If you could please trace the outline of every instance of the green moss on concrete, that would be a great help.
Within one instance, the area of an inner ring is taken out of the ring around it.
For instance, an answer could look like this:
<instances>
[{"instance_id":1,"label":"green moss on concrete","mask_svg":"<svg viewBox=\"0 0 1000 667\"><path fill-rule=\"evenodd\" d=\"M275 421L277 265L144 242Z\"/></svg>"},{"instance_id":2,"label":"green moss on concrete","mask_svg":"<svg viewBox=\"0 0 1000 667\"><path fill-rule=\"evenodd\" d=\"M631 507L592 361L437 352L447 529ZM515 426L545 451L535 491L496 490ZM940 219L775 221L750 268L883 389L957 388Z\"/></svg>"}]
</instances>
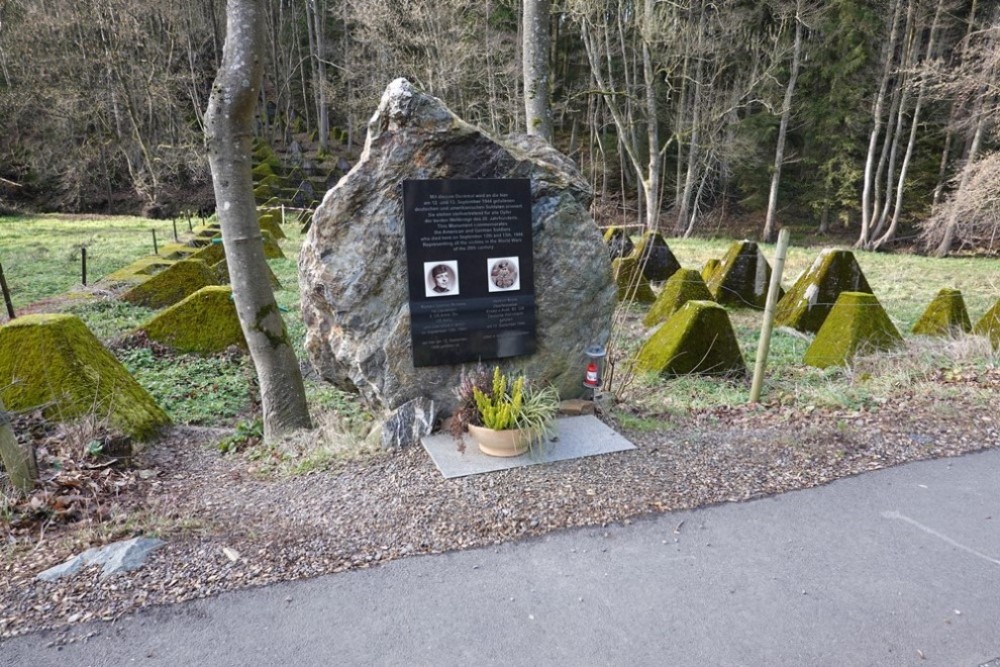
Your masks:
<instances>
[{"instance_id":1,"label":"green moss on concrete","mask_svg":"<svg viewBox=\"0 0 1000 667\"><path fill-rule=\"evenodd\" d=\"M230 284L231 281L229 276L227 260L224 259L211 267L217 279L220 284ZM269 281L273 289L278 290L283 289L283 286L278 278L269 265L265 264L267 271Z\"/></svg>"},{"instance_id":2,"label":"green moss on concrete","mask_svg":"<svg viewBox=\"0 0 1000 667\"><path fill-rule=\"evenodd\" d=\"M682 267L673 254L661 233L656 231L646 231L635 247L634 253L637 257L644 274L649 281L658 283L666 280Z\"/></svg>"},{"instance_id":3,"label":"green moss on concrete","mask_svg":"<svg viewBox=\"0 0 1000 667\"><path fill-rule=\"evenodd\" d=\"M612 260L612 274L617 286L618 300L624 302L634 301L643 304L650 304L656 301L656 296L652 290L647 279L643 276L636 257L632 256Z\"/></svg>"},{"instance_id":4,"label":"green moss on concrete","mask_svg":"<svg viewBox=\"0 0 1000 667\"><path fill-rule=\"evenodd\" d=\"M103 280L111 282L121 282L138 283L149 279L149 277L164 270L173 264L175 260L169 260L157 255L152 255L143 258L106 276Z\"/></svg>"},{"instance_id":5,"label":"green moss on concrete","mask_svg":"<svg viewBox=\"0 0 1000 667\"><path fill-rule=\"evenodd\" d=\"M265 259L283 259L285 256L278 243L270 233L262 230L262 235L264 250Z\"/></svg>"},{"instance_id":6,"label":"green moss on concrete","mask_svg":"<svg viewBox=\"0 0 1000 667\"><path fill-rule=\"evenodd\" d=\"M665 321L671 315L682 307L686 302L694 300L705 301L712 301L712 296L698 271L690 269L680 269L668 279L656 301L651 308L644 319L645 327L653 327Z\"/></svg>"},{"instance_id":7,"label":"green moss on concrete","mask_svg":"<svg viewBox=\"0 0 1000 667\"><path fill-rule=\"evenodd\" d=\"M263 162L252 168L252 178L256 181L274 174L271 164Z\"/></svg>"},{"instance_id":8,"label":"green moss on concrete","mask_svg":"<svg viewBox=\"0 0 1000 667\"><path fill-rule=\"evenodd\" d=\"M776 306L775 325L790 327L802 332L811 333L818 332L840 294L845 292L873 293L853 254L846 250L825 249L821 251L808 270L801 275Z\"/></svg>"},{"instance_id":9,"label":"green moss on concrete","mask_svg":"<svg viewBox=\"0 0 1000 667\"><path fill-rule=\"evenodd\" d=\"M902 337L874 295L868 293L842 292L827 317L812 343L806 351L803 362L807 365L822 368L847 365L858 354L893 349L903 344Z\"/></svg>"},{"instance_id":10,"label":"green moss on concrete","mask_svg":"<svg viewBox=\"0 0 1000 667\"><path fill-rule=\"evenodd\" d=\"M688 301L684 306L669 317L641 348L635 359L636 369L642 372L654 372L664 375L708 374L745 375L747 371L738 343L726 310L712 301Z\"/></svg>"},{"instance_id":11,"label":"green moss on concrete","mask_svg":"<svg viewBox=\"0 0 1000 667\"><path fill-rule=\"evenodd\" d=\"M706 283L715 300L720 304L736 307L752 308L761 310L765 307L767 293L772 269L755 243L745 240L732 244L716 270Z\"/></svg>"},{"instance_id":12,"label":"green moss on concrete","mask_svg":"<svg viewBox=\"0 0 1000 667\"><path fill-rule=\"evenodd\" d=\"M626 229L619 226L610 226L604 231L603 238L608 247L611 259L626 257L630 256L633 252L635 247Z\"/></svg>"},{"instance_id":13,"label":"green moss on concrete","mask_svg":"<svg viewBox=\"0 0 1000 667\"><path fill-rule=\"evenodd\" d=\"M926 309L912 329L912 333L930 336L953 336L963 333L970 333L972 327L965 303L960 290L948 288L943 288Z\"/></svg>"},{"instance_id":14,"label":"green moss on concrete","mask_svg":"<svg viewBox=\"0 0 1000 667\"><path fill-rule=\"evenodd\" d=\"M983 316L976 324L973 329L974 334L988 337L991 341L993 347L996 349L1000 348L1000 300L998 300L989 311L986 312Z\"/></svg>"},{"instance_id":15,"label":"green moss on concrete","mask_svg":"<svg viewBox=\"0 0 1000 667\"><path fill-rule=\"evenodd\" d=\"M149 338L163 343L179 351L208 354L222 351L232 345L247 348L239 321L231 288L223 286L210 286L201 289L157 315L139 328L145 331Z\"/></svg>"},{"instance_id":16,"label":"green moss on concrete","mask_svg":"<svg viewBox=\"0 0 1000 667\"><path fill-rule=\"evenodd\" d=\"M717 258L714 258L707 260L701 270L700 274L703 280L708 283L718 270L721 265L721 260Z\"/></svg>"},{"instance_id":17,"label":"green moss on concrete","mask_svg":"<svg viewBox=\"0 0 1000 667\"><path fill-rule=\"evenodd\" d=\"M107 419L113 428L141 440L149 439L162 427L169 423L169 418L144 388L135 381L117 359L106 350L79 318L71 315L25 315L0 328L0 395L9 410L25 410L45 405L44 413L47 418L58 420L70 420L94 413L99 419Z\"/></svg>"},{"instance_id":18,"label":"green moss on concrete","mask_svg":"<svg viewBox=\"0 0 1000 667\"><path fill-rule=\"evenodd\" d=\"M176 261L191 258L196 253L198 249L179 243L171 243L160 248L159 254L161 258L168 260Z\"/></svg>"},{"instance_id":19,"label":"green moss on concrete","mask_svg":"<svg viewBox=\"0 0 1000 667\"><path fill-rule=\"evenodd\" d=\"M200 260L204 262L210 266L215 264L225 258L225 251L223 243L215 241L221 241L221 239L217 239L209 245L197 249L190 254L190 258Z\"/></svg>"},{"instance_id":20,"label":"green moss on concrete","mask_svg":"<svg viewBox=\"0 0 1000 667\"><path fill-rule=\"evenodd\" d=\"M262 231L266 231L271 234L274 239L285 239L286 237L281 227L281 216L280 212L269 211L260 214L258 219L259 225Z\"/></svg>"},{"instance_id":21,"label":"green moss on concrete","mask_svg":"<svg viewBox=\"0 0 1000 667\"><path fill-rule=\"evenodd\" d=\"M216 274L205 262L198 260L182 260L173 264L167 269L130 289L121 295L122 299L131 303L153 309L160 309L174 304L203 287L220 284Z\"/></svg>"}]
</instances>

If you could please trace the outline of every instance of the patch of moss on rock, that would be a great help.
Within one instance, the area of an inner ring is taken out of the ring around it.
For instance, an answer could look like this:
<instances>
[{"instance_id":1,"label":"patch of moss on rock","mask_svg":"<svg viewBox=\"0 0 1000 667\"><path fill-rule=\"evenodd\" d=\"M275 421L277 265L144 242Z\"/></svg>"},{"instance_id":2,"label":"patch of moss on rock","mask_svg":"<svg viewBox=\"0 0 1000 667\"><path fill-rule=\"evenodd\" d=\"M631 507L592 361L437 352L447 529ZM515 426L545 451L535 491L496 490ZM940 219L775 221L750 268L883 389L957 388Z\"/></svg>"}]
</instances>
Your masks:
<instances>
[{"instance_id":1,"label":"patch of moss on rock","mask_svg":"<svg viewBox=\"0 0 1000 667\"><path fill-rule=\"evenodd\" d=\"M649 304L655 302L656 297L648 281L642 273L635 255L627 257L612 260L612 275L617 287L618 300L622 302L634 301L638 303Z\"/></svg>"},{"instance_id":2,"label":"patch of moss on rock","mask_svg":"<svg viewBox=\"0 0 1000 667\"><path fill-rule=\"evenodd\" d=\"M121 295L122 299L136 305L140 305L153 309L160 309L176 303L201 288L219 283L215 272L202 260L182 260L173 264L167 269L130 289Z\"/></svg>"},{"instance_id":3,"label":"patch of moss on rock","mask_svg":"<svg viewBox=\"0 0 1000 667\"><path fill-rule=\"evenodd\" d=\"M604 231L603 238L608 247L611 259L626 257L630 256L633 252L635 247L626 229L619 226L610 226Z\"/></svg>"},{"instance_id":4,"label":"patch of moss on rock","mask_svg":"<svg viewBox=\"0 0 1000 667\"><path fill-rule=\"evenodd\" d=\"M666 282L660 294L644 319L644 326L652 327L666 320L687 302L692 300L707 301L713 301L712 296L698 271L691 269L679 269Z\"/></svg>"},{"instance_id":5,"label":"patch of moss on rock","mask_svg":"<svg viewBox=\"0 0 1000 667\"><path fill-rule=\"evenodd\" d=\"M739 376L746 374L747 370L733 329L726 310L712 301L689 301L668 318L644 344L635 358L636 369L643 372L655 372L666 376L693 374L719 374Z\"/></svg>"},{"instance_id":6,"label":"patch of moss on rock","mask_svg":"<svg viewBox=\"0 0 1000 667\"><path fill-rule=\"evenodd\" d=\"M973 329L974 334L988 337L991 341L993 348L996 349L1000 348L1000 300L998 300L989 311L986 312L983 316L976 324Z\"/></svg>"},{"instance_id":7,"label":"patch of moss on rock","mask_svg":"<svg viewBox=\"0 0 1000 667\"><path fill-rule=\"evenodd\" d=\"M912 329L912 333L930 336L955 336L961 333L970 333L972 327L965 303L960 290L949 288L944 288L939 291L934 300L930 303Z\"/></svg>"},{"instance_id":8,"label":"patch of moss on rock","mask_svg":"<svg viewBox=\"0 0 1000 667\"><path fill-rule=\"evenodd\" d=\"M736 307L743 307L761 310L765 308L767 292L771 275L771 268L756 243L745 240L732 244L716 270L706 283L715 300L720 304ZM779 290L779 298L784 293Z\"/></svg>"},{"instance_id":9,"label":"patch of moss on rock","mask_svg":"<svg viewBox=\"0 0 1000 667\"><path fill-rule=\"evenodd\" d=\"M802 332L811 333L818 332L840 294L845 292L873 293L852 252L847 250L823 249L808 270L801 275L777 305L775 313L775 325L790 327Z\"/></svg>"},{"instance_id":10,"label":"patch of moss on rock","mask_svg":"<svg viewBox=\"0 0 1000 667\"><path fill-rule=\"evenodd\" d=\"M255 181L274 174L271 164L263 162L253 167L252 172L252 176Z\"/></svg>"},{"instance_id":11,"label":"patch of moss on rock","mask_svg":"<svg viewBox=\"0 0 1000 667\"><path fill-rule=\"evenodd\" d=\"M807 365L822 368L847 365L857 354L894 349L902 345L903 339L874 294L855 292L842 292L804 356L803 362Z\"/></svg>"},{"instance_id":12,"label":"patch of moss on rock","mask_svg":"<svg viewBox=\"0 0 1000 667\"><path fill-rule=\"evenodd\" d=\"M9 410L25 410L45 405L44 413L47 418L57 420L70 420L93 414L100 419L107 419L113 428L140 440L148 440L171 420L144 388L137 383L119 361L106 350L79 318L64 314L25 315L0 328L0 395Z\"/></svg>"},{"instance_id":13,"label":"patch of moss on rock","mask_svg":"<svg viewBox=\"0 0 1000 667\"><path fill-rule=\"evenodd\" d=\"M151 339L161 342L179 351L208 354L222 351L232 345L247 348L230 288L225 286L210 286L201 289L155 316L139 328Z\"/></svg>"},{"instance_id":14,"label":"patch of moss on rock","mask_svg":"<svg viewBox=\"0 0 1000 667\"><path fill-rule=\"evenodd\" d=\"M673 254L661 233L657 231L646 231L635 247L634 253L637 257L644 274L649 281L658 283L666 280L682 267Z\"/></svg>"},{"instance_id":15,"label":"patch of moss on rock","mask_svg":"<svg viewBox=\"0 0 1000 667\"><path fill-rule=\"evenodd\" d=\"M721 260L717 258L714 258L707 260L701 270L700 274L703 280L707 284L715 274L721 265Z\"/></svg>"},{"instance_id":16,"label":"patch of moss on rock","mask_svg":"<svg viewBox=\"0 0 1000 667\"><path fill-rule=\"evenodd\" d=\"M211 267L217 279L220 284L230 284L231 281L229 276L227 260L224 259ZM283 289L283 286L278 278L269 265L265 264L267 271L269 281L273 289L278 290Z\"/></svg>"}]
</instances>

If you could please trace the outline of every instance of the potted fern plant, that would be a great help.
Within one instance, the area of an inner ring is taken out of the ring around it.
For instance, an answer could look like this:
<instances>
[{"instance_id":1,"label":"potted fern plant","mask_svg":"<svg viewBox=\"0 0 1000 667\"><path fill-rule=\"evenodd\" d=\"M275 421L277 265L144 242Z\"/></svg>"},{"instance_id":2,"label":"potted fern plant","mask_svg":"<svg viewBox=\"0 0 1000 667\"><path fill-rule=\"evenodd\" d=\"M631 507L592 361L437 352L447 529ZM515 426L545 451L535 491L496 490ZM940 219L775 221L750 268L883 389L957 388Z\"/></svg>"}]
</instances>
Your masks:
<instances>
[{"instance_id":1,"label":"potted fern plant","mask_svg":"<svg viewBox=\"0 0 1000 667\"><path fill-rule=\"evenodd\" d=\"M491 376L481 367L464 377L455 394L461 401L452 421L453 435L460 439L463 431L467 431L483 453L493 456L517 456L542 443L559 407L559 396L555 388L550 386L537 386L521 374L506 374L496 365Z\"/></svg>"}]
</instances>

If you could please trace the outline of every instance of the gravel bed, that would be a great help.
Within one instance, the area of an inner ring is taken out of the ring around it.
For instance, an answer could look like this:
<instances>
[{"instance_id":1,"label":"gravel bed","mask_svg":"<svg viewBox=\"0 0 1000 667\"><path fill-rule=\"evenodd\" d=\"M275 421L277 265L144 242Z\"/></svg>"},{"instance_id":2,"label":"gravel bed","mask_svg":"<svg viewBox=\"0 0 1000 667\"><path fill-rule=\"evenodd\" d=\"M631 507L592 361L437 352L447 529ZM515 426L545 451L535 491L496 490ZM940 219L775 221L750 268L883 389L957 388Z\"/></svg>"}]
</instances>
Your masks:
<instances>
[{"instance_id":1,"label":"gravel bed","mask_svg":"<svg viewBox=\"0 0 1000 667\"><path fill-rule=\"evenodd\" d=\"M179 427L136 460L135 486L119 499L121 511L133 515L135 532L155 532L169 540L142 569L102 581L96 566L55 584L35 581L33 576L93 544L126 536L130 523L102 534L101 525L49 527L47 533L16 536L7 530L0 598L0 637L53 628L61 629L63 641L72 641L70 624L96 619L111 620L147 605L167 604L240 588L372 566L397 558L494 544L572 527L627 523L644 515L749 499L823 484L842 477L914 460L956 455L1000 445L1000 370L973 379L978 391L957 391L953 400L939 402L904 393L873 409L806 411L776 406L723 408L670 418L651 430L619 430L637 445L636 450L449 480L443 479L422 447L349 462L335 470L264 480L244 455L221 456L213 446L219 433Z\"/></svg>"}]
</instances>

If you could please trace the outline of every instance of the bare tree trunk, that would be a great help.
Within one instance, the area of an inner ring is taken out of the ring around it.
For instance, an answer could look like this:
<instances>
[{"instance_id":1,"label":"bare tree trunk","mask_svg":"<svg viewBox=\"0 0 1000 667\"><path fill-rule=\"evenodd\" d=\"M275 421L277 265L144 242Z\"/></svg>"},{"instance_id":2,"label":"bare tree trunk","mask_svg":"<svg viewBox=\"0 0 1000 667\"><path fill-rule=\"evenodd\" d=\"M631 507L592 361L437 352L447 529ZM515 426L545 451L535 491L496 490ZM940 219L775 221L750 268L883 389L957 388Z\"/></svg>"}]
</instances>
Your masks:
<instances>
[{"instance_id":1,"label":"bare tree trunk","mask_svg":"<svg viewBox=\"0 0 1000 667\"><path fill-rule=\"evenodd\" d=\"M18 444L2 399L0 399L0 458L13 486L22 494L27 494L33 487L38 476L37 464L32 450L26 450Z\"/></svg>"},{"instance_id":2,"label":"bare tree trunk","mask_svg":"<svg viewBox=\"0 0 1000 667\"><path fill-rule=\"evenodd\" d=\"M236 307L257 373L261 392L265 440L270 441L287 432L311 426L301 373L270 285L252 190L251 166L251 144L253 115L261 84L263 68L261 57L264 47L264 0L229 0L227 6L227 29L222 62L213 86L206 115L206 138L218 212Z\"/></svg>"},{"instance_id":3,"label":"bare tree trunk","mask_svg":"<svg viewBox=\"0 0 1000 667\"><path fill-rule=\"evenodd\" d=\"M550 0L523 0L523 13L522 58L525 111L527 134L540 136L550 143L553 139L553 123L549 92L550 85L549 48L549 24Z\"/></svg>"},{"instance_id":4,"label":"bare tree trunk","mask_svg":"<svg viewBox=\"0 0 1000 667\"><path fill-rule=\"evenodd\" d=\"M882 110L889 81L891 74L898 31L899 17L901 5L900 0L892 0L891 6L890 35L884 54L883 70L879 90L875 99L873 111L873 124L870 136L864 175L861 212L862 216L861 232L856 247L865 247L869 240L872 212L871 202L876 150L882 124Z\"/></svg>"},{"instance_id":5,"label":"bare tree trunk","mask_svg":"<svg viewBox=\"0 0 1000 667\"><path fill-rule=\"evenodd\" d=\"M944 233L941 241L933 253L936 257L946 256L951 250L954 242L959 213L959 207L955 206L946 219ZM966 161L965 167L972 164L977 159L986 124L986 119L988 114L984 113L981 104L977 110L976 128ZM968 186L971 171L967 168L963 168L962 175L956 192L961 192Z\"/></svg>"},{"instance_id":6,"label":"bare tree trunk","mask_svg":"<svg viewBox=\"0 0 1000 667\"><path fill-rule=\"evenodd\" d=\"M918 93L913 113L908 141L895 190L896 194L892 218L888 228L872 245L875 250L883 248L893 241L897 232L902 209L905 182L915 144L925 92L924 78L917 83ZM929 35L926 54L926 59L929 63L935 56L935 45L944 0L938 0Z\"/></svg>"},{"instance_id":7,"label":"bare tree trunk","mask_svg":"<svg viewBox=\"0 0 1000 667\"><path fill-rule=\"evenodd\" d=\"M324 47L324 36L325 8L321 1L315 0L307 0L307 9L311 9L310 43L315 52L311 55L315 62L314 94L317 108L319 150L325 152L329 150L329 113L326 100L326 71Z\"/></svg>"},{"instance_id":8,"label":"bare tree trunk","mask_svg":"<svg viewBox=\"0 0 1000 667\"><path fill-rule=\"evenodd\" d=\"M774 233L774 219L777 205L778 191L783 163L787 129L789 123L795 86L799 69L802 44L802 22L801 18L802 0L797 0L795 12L795 33L791 71L784 95L773 170L769 194L768 205L762 237L763 242L772 242Z\"/></svg>"}]
</instances>

